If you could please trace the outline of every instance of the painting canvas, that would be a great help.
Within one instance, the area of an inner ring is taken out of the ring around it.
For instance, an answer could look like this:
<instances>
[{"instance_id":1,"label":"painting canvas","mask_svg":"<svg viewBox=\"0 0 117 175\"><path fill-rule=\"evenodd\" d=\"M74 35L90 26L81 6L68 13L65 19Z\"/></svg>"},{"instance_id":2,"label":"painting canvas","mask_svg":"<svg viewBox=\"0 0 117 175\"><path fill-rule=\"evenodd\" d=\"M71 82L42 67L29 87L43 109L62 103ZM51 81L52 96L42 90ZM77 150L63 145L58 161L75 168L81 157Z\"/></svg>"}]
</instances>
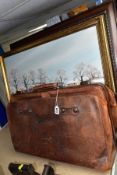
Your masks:
<instances>
[{"instance_id":1,"label":"painting canvas","mask_svg":"<svg viewBox=\"0 0 117 175\"><path fill-rule=\"evenodd\" d=\"M7 71L8 79L10 86L11 93L14 94L19 91L24 92L29 91L35 87L44 84L57 83L61 86L72 86L82 84L83 82L92 83L96 82L105 83L103 70L102 66L102 62L99 45L96 26L93 26L86 29L71 34L55 40L33 48L27 50L8 57L5 59L5 63Z\"/></svg>"}]
</instances>

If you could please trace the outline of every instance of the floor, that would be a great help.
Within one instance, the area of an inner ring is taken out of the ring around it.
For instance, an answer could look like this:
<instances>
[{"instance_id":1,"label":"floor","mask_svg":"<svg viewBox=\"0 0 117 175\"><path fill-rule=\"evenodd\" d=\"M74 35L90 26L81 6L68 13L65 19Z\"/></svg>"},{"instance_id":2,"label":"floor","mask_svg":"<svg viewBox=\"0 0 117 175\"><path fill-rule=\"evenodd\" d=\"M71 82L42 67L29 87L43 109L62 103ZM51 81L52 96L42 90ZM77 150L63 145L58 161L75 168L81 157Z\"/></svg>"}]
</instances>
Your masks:
<instances>
[{"instance_id":1,"label":"floor","mask_svg":"<svg viewBox=\"0 0 117 175\"><path fill-rule=\"evenodd\" d=\"M61 175L115 175L113 170L113 173L110 171L104 173L94 170L82 167L76 166L69 164L52 161L34 156L29 155L21 153L15 151L12 144L8 127L7 125L6 127L0 130L0 175L10 175L12 174L8 171L8 167L9 163L13 162L14 163L32 163L35 168L35 171L41 174L43 170L44 166L44 164L50 164L54 169L56 174Z\"/></svg>"}]
</instances>

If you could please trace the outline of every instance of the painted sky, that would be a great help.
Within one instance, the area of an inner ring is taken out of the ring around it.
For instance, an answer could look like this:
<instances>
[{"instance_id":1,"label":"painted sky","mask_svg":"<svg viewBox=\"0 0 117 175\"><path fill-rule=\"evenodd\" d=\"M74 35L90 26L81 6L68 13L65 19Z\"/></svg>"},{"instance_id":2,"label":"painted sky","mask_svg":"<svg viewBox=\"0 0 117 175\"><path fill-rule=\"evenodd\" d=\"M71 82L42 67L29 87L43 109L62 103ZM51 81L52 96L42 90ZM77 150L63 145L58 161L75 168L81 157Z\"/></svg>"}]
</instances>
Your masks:
<instances>
[{"instance_id":1,"label":"painted sky","mask_svg":"<svg viewBox=\"0 0 117 175\"><path fill-rule=\"evenodd\" d=\"M59 69L64 69L66 72L67 77L69 77L70 82L72 78L73 80L73 72L75 68L75 66L81 63L90 64L95 66L101 73L103 76L102 67L102 66L99 47L96 28L95 26L89 28L69 35L56 40L50 42L19 53L12 56L7 57L5 60L8 75L12 69L16 69L23 74L28 72L31 70L38 70L39 68L43 68L52 79L54 79L57 71Z\"/></svg>"}]
</instances>

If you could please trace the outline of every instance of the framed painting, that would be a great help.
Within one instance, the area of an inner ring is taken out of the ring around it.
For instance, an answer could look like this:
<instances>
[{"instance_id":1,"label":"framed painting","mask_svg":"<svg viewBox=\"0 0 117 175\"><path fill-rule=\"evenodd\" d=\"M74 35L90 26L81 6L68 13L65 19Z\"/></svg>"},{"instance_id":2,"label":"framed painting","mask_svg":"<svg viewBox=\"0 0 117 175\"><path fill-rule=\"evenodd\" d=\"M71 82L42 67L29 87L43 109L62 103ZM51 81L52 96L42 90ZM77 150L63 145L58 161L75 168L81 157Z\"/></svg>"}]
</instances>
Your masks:
<instances>
[{"instance_id":1,"label":"framed painting","mask_svg":"<svg viewBox=\"0 0 117 175\"><path fill-rule=\"evenodd\" d=\"M38 91L41 87L50 86L56 84L63 88L70 86L77 86L83 84L101 83L105 84L115 91L116 87L116 84L114 76L114 69L115 63L113 64L111 51L110 44L111 43L110 35L105 14L100 14L87 19L88 20L83 20L72 25L68 25L55 32L51 33L45 37L41 37L36 44L31 43L27 48L27 44L21 49L20 49L15 52L6 55L4 62L6 69L6 74L9 90L10 97L21 94L33 93Z\"/></svg>"}]
</instances>

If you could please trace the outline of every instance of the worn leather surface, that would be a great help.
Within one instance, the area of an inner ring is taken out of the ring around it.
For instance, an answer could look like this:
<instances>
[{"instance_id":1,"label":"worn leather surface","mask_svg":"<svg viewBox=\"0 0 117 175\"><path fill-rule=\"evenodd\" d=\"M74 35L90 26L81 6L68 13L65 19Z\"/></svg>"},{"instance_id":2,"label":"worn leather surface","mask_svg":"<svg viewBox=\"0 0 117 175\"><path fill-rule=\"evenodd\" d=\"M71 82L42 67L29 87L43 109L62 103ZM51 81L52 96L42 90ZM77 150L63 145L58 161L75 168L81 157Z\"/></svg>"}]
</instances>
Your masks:
<instances>
[{"instance_id":1,"label":"worn leather surface","mask_svg":"<svg viewBox=\"0 0 117 175\"><path fill-rule=\"evenodd\" d=\"M79 87L67 88L59 90L58 99L58 103L60 110L60 114L55 116L54 111L56 93L56 90L51 91L42 93L37 96L30 98L27 97L17 101L11 102L8 106L9 128L10 126L11 135L14 147L18 151L28 153L42 157L65 162L97 169L102 170L107 170L111 168L114 160L115 154L115 147L113 139L112 121L116 129L117 127L117 111L116 102L113 93L105 87L98 85L88 85Z\"/></svg>"}]
</instances>

